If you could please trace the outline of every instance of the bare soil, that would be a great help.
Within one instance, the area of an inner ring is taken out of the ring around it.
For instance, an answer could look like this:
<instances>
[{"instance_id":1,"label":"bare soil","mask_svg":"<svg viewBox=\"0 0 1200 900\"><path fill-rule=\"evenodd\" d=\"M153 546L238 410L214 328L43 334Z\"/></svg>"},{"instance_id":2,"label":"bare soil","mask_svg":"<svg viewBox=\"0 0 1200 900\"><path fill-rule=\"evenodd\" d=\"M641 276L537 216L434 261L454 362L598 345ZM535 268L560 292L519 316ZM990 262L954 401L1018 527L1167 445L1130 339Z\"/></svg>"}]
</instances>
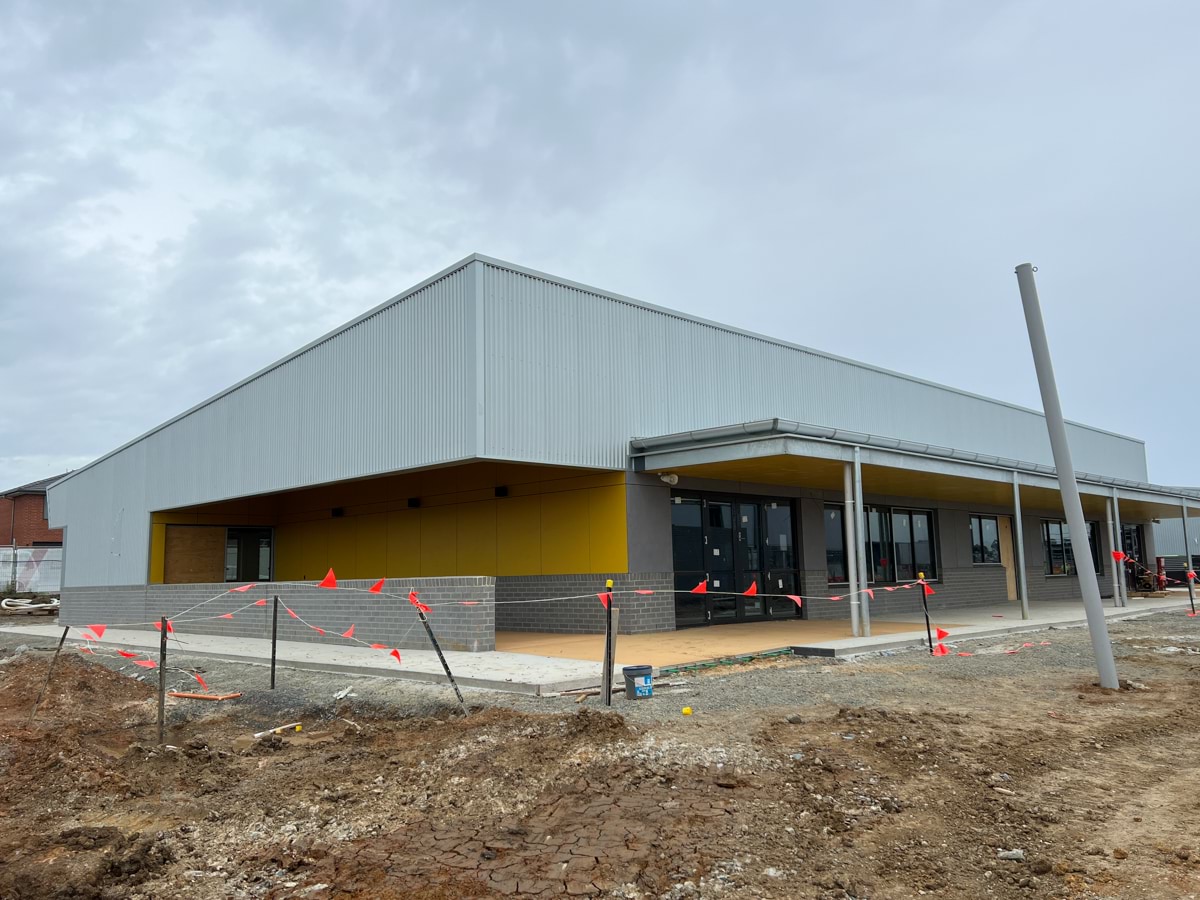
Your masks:
<instances>
[{"instance_id":1,"label":"bare soil","mask_svg":"<svg viewBox=\"0 0 1200 900\"><path fill-rule=\"evenodd\" d=\"M1200 896L1200 626L1178 614L1112 626L1122 674L1137 679L1127 690L1104 691L1093 684L1086 631L1054 632L1053 646L998 643L937 661L918 651L844 664L791 660L690 677L685 693L626 705L627 716L562 699L514 710L502 696L475 693L473 714L408 715L404 708L350 698L337 708L317 703L288 717L254 694L230 703L175 702L165 749L156 745L154 688L89 658L64 653L33 725L29 713L46 674L50 653L28 651L0 663L0 898L445 898L521 896L847 898L971 897L1164 898ZM756 685L771 685L755 702L724 709L717 699ZM254 741L251 732L302 719L304 730ZM871 694L867 702L840 703L847 691ZM997 858L1017 848L1024 860Z\"/></svg>"}]
</instances>

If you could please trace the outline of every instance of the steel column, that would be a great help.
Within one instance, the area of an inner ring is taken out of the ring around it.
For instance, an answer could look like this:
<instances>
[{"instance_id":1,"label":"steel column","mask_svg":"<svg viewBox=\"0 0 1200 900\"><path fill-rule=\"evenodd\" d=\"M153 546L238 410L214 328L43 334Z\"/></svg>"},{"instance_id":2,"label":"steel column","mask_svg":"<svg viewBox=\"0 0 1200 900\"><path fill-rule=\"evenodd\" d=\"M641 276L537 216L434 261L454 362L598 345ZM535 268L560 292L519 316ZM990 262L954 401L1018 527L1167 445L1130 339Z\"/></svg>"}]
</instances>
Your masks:
<instances>
[{"instance_id":1,"label":"steel column","mask_svg":"<svg viewBox=\"0 0 1200 900\"><path fill-rule=\"evenodd\" d=\"M1194 579L1188 577L1188 573L1193 571L1191 546L1188 525L1188 519L1189 513L1186 499L1180 498L1181 505L1185 551L1184 555L1185 561L1185 580L1187 584L1189 599L1193 614L1195 610L1195 594Z\"/></svg>"},{"instance_id":2,"label":"steel column","mask_svg":"<svg viewBox=\"0 0 1200 900\"><path fill-rule=\"evenodd\" d=\"M1120 606L1120 585L1121 565L1110 552L1109 559L1111 576L1113 585L1113 594L1114 606ZM1113 503L1111 497L1106 499L1106 526L1112 548L1117 549L1114 537ZM1098 548L1097 553L1102 552L1102 548Z\"/></svg>"},{"instance_id":3,"label":"steel column","mask_svg":"<svg viewBox=\"0 0 1200 900\"><path fill-rule=\"evenodd\" d=\"M860 591L864 590L870 585L867 569L867 556L864 539L866 535L860 452L860 447L854 446L854 468L856 519L856 537L859 543L855 550L858 558L859 586ZM865 594L859 593L862 629L862 636L867 637L871 636L869 599Z\"/></svg>"},{"instance_id":4,"label":"steel column","mask_svg":"<svg viewBox=\"0 0 1200 900\"><path fill-rule=\"evenodd\" d=\"M854 471L852 463L846 462L844 466L844 530L845 564L847 575L851 614L852 634L856 637L860 637L860 597L858 593L858 556L855 539L855 511L853 486L854 482Z\"/></svg>"},{"instance_id":5,"label":"steel column","mask_svg":"<svg viewBox=\"0 0 1200 900\"><path fill-rule=\"evenodd\" d=\"M1112 492L1114 523L1114 550L1123 550L1123 530L1119 506L1119 497L1116 488L1112 488ZM1126 569L1123 562L1119 564L1119 573L1120 595L1115 605L1125 608L1128 604L1128 587L1125 575Z\"/></svg>"},{"instance_id":6,"label":"steel column","mask_svg":"<svg viewBox=\"0 0 1200 900\"><path fill-rule=\"evenodd\" d=\"M1023 534L1023 516L1020 496L1019 473L1013 470L1014 533L1014 540L1016 548L1017 582L1023 620L1028 620L1030 616Z\"/></svg>"}]
</instances>

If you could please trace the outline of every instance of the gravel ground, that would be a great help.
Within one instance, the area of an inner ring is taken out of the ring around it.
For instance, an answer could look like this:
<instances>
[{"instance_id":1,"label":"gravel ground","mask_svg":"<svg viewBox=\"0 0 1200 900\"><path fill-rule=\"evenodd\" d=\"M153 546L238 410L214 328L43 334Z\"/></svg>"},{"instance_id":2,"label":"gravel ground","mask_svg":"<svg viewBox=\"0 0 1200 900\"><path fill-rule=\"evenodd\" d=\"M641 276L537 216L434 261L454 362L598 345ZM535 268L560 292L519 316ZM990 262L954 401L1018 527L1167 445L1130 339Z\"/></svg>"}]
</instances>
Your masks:
<instances>
[{"instance_id":1,"label":"gravel ground","mask_svg":"<svg viewBox=\"0 0 1200 900\"><path fill-rule=\"evenodd\" d=\"M942 708L968 710L979 707L973 692L996 681L1020 685L1023 697L1045 699L1054 697L1051 676L1077 670L1081 684L1096 680L1087 628L1050 626L1046 630L949 644L952 656L936 658L919 649L880 652L840 660L787 658L726 666L659 679L652 700L630 701L614 691L614 708L633 723L654 724L679 719L685 705L699 715L778 707L791 708L826 705L856 707L885 702L923 708L934 695ZM201 673L214 692L242 691L240 705L257 711L256 720L329 719L351 707L399 717L452 715L458 706L450 688L383 677L279 668L276 691L267 690L267 667L171 652L171 665ZM1138 661L1138 639L1153 635L1159 640L1174 630L1184 642L1190 632L1200 638L1200 625L1176 611L1108 622L1121 679L1139 682L1151 677L1151 669ZM581 707L574 696L542 697L464 688L465 701L472 708L507 708L527 712L571 712ZM156 681L156 677L110 656L94 659L125 674ZM196 683L181 671L173 671L167 685L170 690L196 691ZM168 720L174 723L197 714L195 702L172 706ZM0 651L9 653L27 641L0 633ZM53 651L54 642L42 641L29 647L36 652ZM591 695L581 705L598 709L599 698Z\"/></svg>"}]
</instances>

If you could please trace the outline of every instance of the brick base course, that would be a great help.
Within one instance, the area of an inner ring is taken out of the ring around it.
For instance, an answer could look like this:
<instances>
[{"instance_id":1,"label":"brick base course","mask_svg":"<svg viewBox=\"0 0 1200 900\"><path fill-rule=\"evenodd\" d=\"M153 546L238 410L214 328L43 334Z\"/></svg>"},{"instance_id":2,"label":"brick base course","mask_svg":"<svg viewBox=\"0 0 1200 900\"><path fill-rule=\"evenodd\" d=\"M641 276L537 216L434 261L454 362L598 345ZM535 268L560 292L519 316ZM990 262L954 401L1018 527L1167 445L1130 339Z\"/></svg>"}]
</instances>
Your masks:
<instances>
[{"instance_id":1,"label":"brick base course","mask_svg":"<svg viewBox=\"0 0 1200 900\"><path fill-rule=\"evenodd\" d=\"M239 609L261 598L275 596L309 622L326 630L323 637L279 609L279 640L354 644L338 635L354 623L356 638L401 649L428 649L430 645L413 607L407 600L408 590L417 590L422 601L432 608L429 618L436 638L444 649L475 652L495 650L495 579L490 577L449 577L386 580L383 590L398 597L365 593L374 582L367 580L340 581L339 590L328 590L305 584L259 584L246 593L228 593L204 603L232 586L225 584L178 584L64 588L61 594L60 622L65 625L101 624L128 627L128 623L142 623L147 630L160 616L179 617L178 631L269 640L271 633L271 605ZM214 618L237 610L234 620ZM189 614L182 611L204 602Z\"/></svg>"},{"instance_id":2,"label":"brick base course","mask_svg":"<svg viewBox=\"0 0 1200 900\"><path fill-rule=\"evenodd\" d=\"M617 632L624 634L670 631L675 629L673 572L656 573L555 575L539 576L500 576L495 579L496 627L501 630L584 634L603 633L605 629L605 611L596 594L603 591L606 579L613 578L615 591L652 590L653 595L617 594L614 602L621 609Z\"/></svg>"}]
</instances>

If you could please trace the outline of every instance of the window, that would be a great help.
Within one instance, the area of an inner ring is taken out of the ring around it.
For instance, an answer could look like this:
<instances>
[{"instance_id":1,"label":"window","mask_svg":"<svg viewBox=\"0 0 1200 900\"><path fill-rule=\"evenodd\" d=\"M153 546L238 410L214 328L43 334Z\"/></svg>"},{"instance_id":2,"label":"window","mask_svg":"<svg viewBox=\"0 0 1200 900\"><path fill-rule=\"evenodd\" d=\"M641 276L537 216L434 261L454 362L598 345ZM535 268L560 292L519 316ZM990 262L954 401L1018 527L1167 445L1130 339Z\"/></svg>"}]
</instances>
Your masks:
<instances>
[{"instance_id":1,"label":"window","mask_svg":"<svg viewBox=\"0 0 1200 900\"><path fill-rule=\"evenodd\" d=\"M845 538L843 511L842 507L832 506L826 506L824 512L825 534L828 583L847 583L848 575L846 569Z\"/></svg>"},{"instance_id":2,"label":"window","mask_svg":"<svg viewBox=\"0 0 1200 900\"><path fill-rule=\"evenodd\" d=\"M1068 523L1060 520L1043 520L1042 529L1045 562L1044 571L1047 576L1070 575L1078 575ZM1100 574L1099 552L1099 525L1095 522L1087 523L1091 559L1095 573Z\"/></svg>"},{"instance_id":3,"label":"window","mask_svg":"<svg viewBox=\"0 0 1200 900\"><path fill-rule=\"evenodd\" d=\"M998 517L992 516L971 515L970 522L973 563L977 565L998 564L1002 562L1000 549Z\"/></svg>"},{"instance_id":4,"label":"window","mask_svg":"<svg viewBox=\"0 0 1200 900\"><path fill-rule=\"evenodd\" d=\"M866 534L862 541L870 582L915 581L922 571L927 579L937 579L933 515L932 511L868 507L864 516ZM828 583L844 583L848 581L844 535L844 511L841 506L827 505L824 510L827 570Z\"/></svg>"}]
</instances>

